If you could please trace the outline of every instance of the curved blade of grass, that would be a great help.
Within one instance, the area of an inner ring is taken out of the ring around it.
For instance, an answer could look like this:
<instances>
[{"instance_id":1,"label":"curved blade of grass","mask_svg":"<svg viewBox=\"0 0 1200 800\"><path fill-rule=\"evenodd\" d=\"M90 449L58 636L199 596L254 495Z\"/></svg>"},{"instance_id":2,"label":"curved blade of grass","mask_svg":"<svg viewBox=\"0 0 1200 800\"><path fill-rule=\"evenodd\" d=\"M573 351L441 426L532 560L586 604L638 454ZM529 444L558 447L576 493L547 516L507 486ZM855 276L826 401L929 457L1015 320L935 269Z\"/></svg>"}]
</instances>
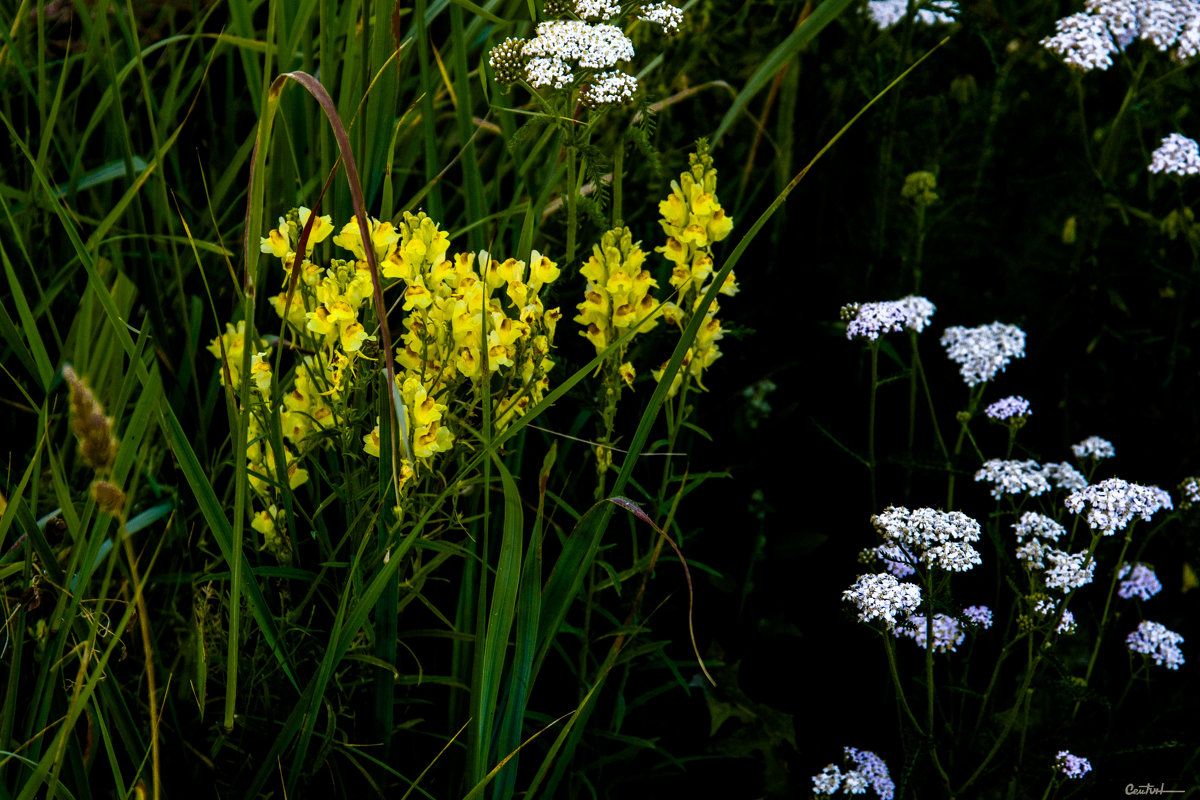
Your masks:
<instances>
[{"instance_id":1,"label":"curved blade of grass","mask_svg":"<svg viewBox=\"0 0 1200 800\"><path fill-rule=\"evenodd\" d=\"M768 54L735 99L711 137L714 147L732 124L749 100L761 90L794 56L801 49L814 39L821 31L850 5L851 0L826 0L811 13L806 20Z\"/></svg>"}]
</instances>

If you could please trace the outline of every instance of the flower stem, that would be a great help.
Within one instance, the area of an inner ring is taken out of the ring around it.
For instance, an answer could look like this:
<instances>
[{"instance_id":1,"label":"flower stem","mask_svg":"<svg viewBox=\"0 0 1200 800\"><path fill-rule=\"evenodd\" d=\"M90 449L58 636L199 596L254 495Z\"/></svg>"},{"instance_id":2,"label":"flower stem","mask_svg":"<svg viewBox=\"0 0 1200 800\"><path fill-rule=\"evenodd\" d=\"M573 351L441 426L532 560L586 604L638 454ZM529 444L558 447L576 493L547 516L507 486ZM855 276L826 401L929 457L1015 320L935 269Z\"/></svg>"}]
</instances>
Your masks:
<instances>
[{"instance_id":1,"label":"flower stem","mask_svg":"<svg viewBox=\"0 0 1200 800\"><path fill-rule=\"evenodd\" d=\"M875 430L878 378L878 353L879 347L878 340L870 342L871 383L868 420L868 464L870 476L871 506L872 511L877 510L877 465L875 451Z\"/></svg>"}]
</instances>

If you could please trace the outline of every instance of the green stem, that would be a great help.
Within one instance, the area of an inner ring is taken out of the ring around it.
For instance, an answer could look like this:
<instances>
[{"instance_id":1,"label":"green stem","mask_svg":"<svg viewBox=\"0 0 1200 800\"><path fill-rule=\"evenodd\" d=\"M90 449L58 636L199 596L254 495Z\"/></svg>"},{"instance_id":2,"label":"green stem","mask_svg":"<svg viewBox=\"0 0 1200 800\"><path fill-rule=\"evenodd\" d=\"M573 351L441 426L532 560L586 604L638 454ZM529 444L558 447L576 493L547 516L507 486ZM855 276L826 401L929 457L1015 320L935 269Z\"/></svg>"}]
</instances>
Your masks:
<instances>
[{"instance_id":1,"label":"green stem","mask_svg":"<svg viewBox=\"0 0 1200 800\"><path fill-rule=\"evenodd\" d=\"M575 149L572 144L567 144L566 149L566 192L567 214L566 249L566 265L574 264L576 243L577 209L577 199Z\"/></svg>"},{"instance_id":2,"label":"green stem","mask_svg":"<svg viewBox=\"0 0 1200 800\"><path fill-rule=\"evenodd\" d=\"M1124 563L1125 556L1131 543L1133 524L1132 522L1126 530L1122 549L1116 563L1117 567L1113 571L1111 580L1094 645L1083 680L1083 687L1087 686L1096 662L1107 624L1110 608L1120 572L1120 565ZM1076 703L1073 709L1071 719L1074 720L1082 704L1082 697Z\"/></svg>"}]
</instances>

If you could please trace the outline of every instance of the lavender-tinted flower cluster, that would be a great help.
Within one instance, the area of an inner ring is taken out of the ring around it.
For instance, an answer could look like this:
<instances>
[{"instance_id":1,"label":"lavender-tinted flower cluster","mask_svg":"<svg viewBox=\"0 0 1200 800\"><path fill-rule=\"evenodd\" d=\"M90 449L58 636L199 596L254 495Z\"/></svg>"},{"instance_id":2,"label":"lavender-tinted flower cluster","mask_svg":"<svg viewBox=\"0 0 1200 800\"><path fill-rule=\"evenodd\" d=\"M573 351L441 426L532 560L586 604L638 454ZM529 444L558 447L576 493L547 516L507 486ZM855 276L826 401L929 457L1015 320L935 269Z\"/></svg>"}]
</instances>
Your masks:
<instances>
[{"instance_id":1,"label":"lavender-tinted flower cluster","mask_svg":"<svg viewBox=\"0 0 1200 800\"><path fill-rule=\"evenodd\" d=\"M1071 493L1065 501L1068 509L1079 515L1087 506L1087 521L1090 527L1107 535L1112 535L1118 530L1124 529L1135 516L1148 521L1153 514L1162 509L1173 509L1173 504L1170 495L1158 487L1132 484L1118 478L1111 478Z\"/></svg>"},{"instance_id":2,"label":"lavender-tinted flower cluster","mask_svg":"<svg viewBox=\"0 0 1200 800\"><path fill-rule=\"evenodd\" d=\"M1092 767L1088 759L1071 754L1069 751L1063 750L1058 753L1056 757L1055 768L1067 778L1076 779L1082 778L1086 773L1091 771Z\"/></svg>"},{"instance_id":3,"label":"lavender-tinted flower cluster","mask_svg":"<svg viewBox=\"0 0 1200 800\"><path fill-rule=\"evenodd\" d=\"M1034 612L1044 618L1059 614L1059 605L1052 599L1043 597L1034 604ZM1063 610L1056 630L1058 634L1068 635L1074 633L1077 627L1076 621L1073 614L1070 610Z\"/></svg>"},{"instance_id":4,"label":"lavender-tinted flower cluster","mask_svg":"<svg viewBox=\"0 0 1200 800\"><path fill-rule=\"evenodd\" d=\"M944 614L935 614L932 621L933 649L937 652L954 652L965 639L965 634L957 620ZM897 638L903 635L912 639L920 648L925 648L927 640L927 619L925 615L915 614L910 616L904 622L894 628L893 633Z\"/></svg>"},{"instance_id":5,"label":"lavender-tinted flower cluster","mask_svg":"<svg viewBox=\"0 0 1200 800\"><path fill-rule=\"evenodd\" d=\"M1196 504L1200 504L1200 480L1195 477L1188 477L1177 486L1181 496L1180 509L1187 509Z\"/></svg>"},{"instance_id":6,"label":"lavender-tinted flower cluster","mask_svg":"<svg viewBox=\"0 0 1200 800\"><path fill-rule=\"evenodd\" d=\"M963 609L963 616L972 624L978 627L987 630L993 623L993 613L987 606L971 606Z\"/></svg>"},{"instance_id":7,"label":"lavender-tinted flower cluster","mask_svg":"<svg viewBox=\"0 0 1200 800\"><path fill-rule=\"evenodd\" d=\"M844 747L844 759L853 762L855 768L844 771L834 764L827 765L820 774L812 777L814 793L824 796L834 795L840 788L844 794L865 794L868 788L872 789L881 800L893 800L895 787L885 762L872 752L849 747Z\"/></svg>"},{"instance_id":8,"label":"lavender-tinted flower cluster","mask_svg":"<svg viewBox=\"0 0 1200 800\"><path fill-rule=\"evenodd\" d=\"M841 308L841 318L847 322L846 334L848 339L860 338L869 341L874 341L887 332L899 332L906 329L919 333L927 326L936 308L927 298L916 296L909 296L900 300L864 303L851 303Z\"/></svg>"},{"instance_id":9,"label":"lavender-tinted flower cluster","mask_svg":"<svg viewBox=\"0 0 1200 800\"><path fill-rule=\"evenodd\" d=\"M966 571L981 562L981 555L968 543L980 540L980 524L961 512L944 512L929 508L911 510L901 507L890 507L872 518L872 524L886 541L903 549L915 561L950 571Z\"/></svg>"},{"instance_id":10,"label":"lavender-tinted flower cluster","mask_svg":"<svg viewBox=\"0 0 1200 800\"><path fill-rule=\"evenodd\" d=\"M1027 417L1031 415L1029 402L1020 396L1009 396L993 403L985 409L985 414L992 419L1003 421L1013 418Z\"/></svg>"},{"instance_id":11,"label":"lavender-tinted flower cluster","mask_svg":"<svg viewBox=\"0 0 1200 800\"><path fill-rule=\"evenodd\" d=\"M1168 629L1160 623L1149 621L1142 621L1136 630L1130 633L1127 638L1127 644L1130 651L1150 656L1154 660L1156 665L1164 665L1171 670L1176 670L1186 661L1178 645L1185 640L1181 635Z\"/></svg>"},{"instance_id":12,"label":"lavender-tinted flower cluster","mask_svg":"<svg viewBox=\"0 0 1200 800\"><path fill-rule=\"evenodd\" d=\"M969 387L989 381L1006 368L1011 359L1024 357L1025 351L1025 332L1018 327L995 322L991 324L973 328L956 327L947 328L939 341L946 349L949 358L959 364L962 377Z\"/></svg>"},{"instance_id":13,"label":"lavender-tinted flower cluster","mask_svg":"<svg viewBox=\"0 0 1200 800\"><path fill-rule=\"evenodd\" d=\"M1153 569L1143 564L1139 563L1134 565L1124 564L1118 572L1118 578L1121 582L1118 588L1118 595L1125 600L1136 596L1144 601L1148 600L1163 588Z\"/></svg>"},{"instance_id":14,"label":"lavender-tinted flower cluster","mask_svg":"<svg viewBox=\"0 0 1200 800\"><path fill-rule=\"evenodd\" d=\"M1200 174L1200 145L1194 140L1177 133L1173 133L1162 139L1160 146L1153 151L1148 169L1151 173L1163 173L1181 176Z\"/></svg>"}]
</instances>

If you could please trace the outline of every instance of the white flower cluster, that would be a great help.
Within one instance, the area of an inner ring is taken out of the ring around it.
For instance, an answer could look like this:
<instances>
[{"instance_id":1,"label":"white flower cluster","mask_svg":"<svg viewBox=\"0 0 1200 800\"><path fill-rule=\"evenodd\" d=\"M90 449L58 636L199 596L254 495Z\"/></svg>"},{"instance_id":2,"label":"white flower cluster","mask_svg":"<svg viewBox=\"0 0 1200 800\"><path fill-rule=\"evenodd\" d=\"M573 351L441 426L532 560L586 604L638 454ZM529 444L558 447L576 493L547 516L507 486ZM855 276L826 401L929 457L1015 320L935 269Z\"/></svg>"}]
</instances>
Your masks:
<instances>
[{"instance_id":1,"label":"white flower cluster","mask_svg":"<svg viewBox=\"0 0 1200 800\"><path fill-rule=\"evenodd\" d=\"M1025 353L1025 332L1018 327L996 322L975 328L950 327L943 333L940 342L947 350L948 357L960 365L960 373L969 387L992 380L996 374L1004 370L1012 358L1022 358Z\"/></svg>"},{"instance_id":2,"label":"white flower cluster","mask_svg":"<svg viewBox=\"0 0 1200 800\"><path fill-rule=\"evenodd\" d=\"M1088 13L1075 14L1055 21L1056 35L1041 40L1042 46L1059 55L1066 63L1085 71L1108 68L1112 63L1111 54L1122 52L1135 39L1146 41L1162 52L1172 51L1172 58L1182 63L1200 53L1200 6L1193 0L1087 0L1084 7Z\"/></svg>"},{"instance_id":3,"label":"white flower cluster","mask_svg":"<svg viewBox=\"0 0 1200 800\"><path fill-rule=\"evenodd\" d=\"M581 68L594 70L610 68L621 61L631 60L635 54L632 43L620 29L610 24L591 24L578 20L551 20L538 23L536 36L524 44L524 55L531 58L549 58L564 62L575 61Z\"/></svg>"},{"instance_id":4,"label":"white flower cluster","mask_svg":"<svg viewBox=\"0 0 1200 800\"><path fill-rule=\"evenodd\" d=\"M584 20L606 20L616 16L620 13L620 3L613 0L575 0L574 5L575 14Z\"/></svg>"},{"instance_id":5,"label":"white flower cluster","mask_svg":"<svg viewBox=\"0 0 1200 800\"><path fill-rule=\"evenodd\" d=\"M1067 508L1075 514L1081 514L1087 505L1087 522L1092 529L1099 530L1105 535L1113 535L1118 530L1124 529L1136 515L1148 521L1153 514L1162 509L1174 509L1170 494L1158 487L1132 484L1118 478L1110 478L1099 483L1073 492L1065 501Z\"/></svg>"},{"instance_id":6,"label":"white flower cluster","mask_svg":"<svg viewBox=\"0 0 1200 800\"><path fill-rule=\"evenodd\" d=\"M1036 512L1025 512L1013 526L1019 545L1015 554L1029 569L1045 569L1044 559L1046 551L1050 549L1044 542L1056 542L1065 532L1065 528L1051 518Z\"/></svg>"},{"instance_id":7,"label":"white flower cluster","mask_svg":"<svg viewBox=\"0 0 1200 800\"><path fill-rule=\"evenodd\" d=\"M1164 173L1182 176L1200 174L1200 145L1194 140L1177 133L1173 133L1162 139L1160 146L1152 154L1148 170L1153 173Z\"/></svg>"},{"instance_id":8,"label":"white flower cluster","mask_svg":"<svg viewBox=\"0 0 1200 800\"><path fill-rule=\"evenodd\" d=\"M638 83L635 77L617 70L612 70L596 74L591 83L583 87L580 92L580 101L589 108L596 108L607 105L620 105L631 100L637 88Z\"/></svg>"},{"instance_id":9,"label":"white flower cluster","mask_svg":"<svg viewBox=\"0 0 1200 800\"><path fill-rule=\"evenodd\" d=\"M1178 485L1178 489L1181 495L1181 499L1180 508L1187 509L1196 504L1200 504L1200 480L1195 477L1188 477Z\"/></svg>"},{"instance_id":10,"label":"white flower cluster","mask_svg":"<svg viewBox=\"0 0 1200 800\"><path fill-rule=\"evenodd\" d=\"M1083 13L1078 13L1055 21L1055 35L1042 39L1039 44L1058 55L1068 64L1086 72L1095 69L1105 70L1112 65L1111 54L1120 52L1103 18Z\"/></svg>"},{"instance_id":11,"label":"white flower cluster","mask_svg":"<svg viewBox=\"0 0 1200 800\"><path fill-rule=\"evenodd\" d=\"M984 481L992 483L991 495L998 500L1005 494L1027 494L1035 497L1051 489L1043 468L1036 461L1030 460L1022 461L1012 460L992 459L985 462L974 476L975 482Z\"/></svg>"},{"instance_id":12,"label":"white flower cluster","mask_svg":"<svg viewBox=\"0 0 1200 800\"><path fill-rule=\"evenodd\" d=\"M957 620L944 614L935 614L932 621L933 649L937 652L956 652L957 646L963 642L966 636ZM898 638L903 635L909 637L921 648L925 648L927 640L927 619L925 615L914 614L910 616L900 625L894 629L893 634Z\"/></svg>"},{"instance_id":13,"label":"white flower cluster","mask_svg":"<svg viewBox=\"0 0 1200 800\"><path fill-rule=\"evenodd\" d=\"M872 524L887 542L900 547L917 561L949 571L965 571L982 562L981 555L968 543L980 540L980 524L961 512L944 512L929 508L911 510L901 507L890 507L880 514L872 517Z\"/></svg>"},{"instance_id":14,"label":"white flower cluster","mask_svg":"<svg viewBox=\"0 0 1200 800\"><path fill-rule=\"evenodd\" d=\"M635 56L632 42L615 22L622 23L622 6L618 0L568 0L546 4L546 12L552 14L573 14L577 19L546 20L538 24L535 37L528 40L509 38L495 46L490 52L488 61L497 82L507 85L524 81L534 88L565 89L579 81L579 101L591 109L625 103L631 100L638 87L637 78L615 69L618 63L629 61ZM664 0L657 1L634 9L637 18L660 25L669 34L676 33L682 20L682 11ZM584 70L584 76L578 78L575 70Z\"/></svg>"},{"instance_id":15,"label":"white flower cluster","mask_svg":"<svg viewBox=\"0 0 1200 800\"><path fill-rule=\"evenodd\" d=\"M851 747L844 747L845 758L854 762L854 768L844 772L835 764L828 764L820 774L812 777L813 789L816 794L826 796L832 795L840 789L846 794L858 795L865 794L868 788L872 789L881 800L892 800L894 796L894 785L885 762L872 752L859 750Z\"/></svg>"},{"instance_id":16,"label":"white flower cluster","mask_svg":"<svg viewBox=\"0 0 1200 800\"><path fill-rule=\"evenodd\" d=\"M869 575L860 575L850 589L843 592L843 599L857 606L860 622L869 622L875 619L882 619L889 628L895 627L897 616L902 618L906 616L919 605L921 597L920 588L914 584L900 583L894 575L884 573Z\"/></svg>"},{"instance_id":17,"label":"white flower cluster","mask_svg":"<svg viewBox=\"0 0 1200 800\"><path fill-rule=\"evenodd\" d=\"M847 339L860 338L869 341L875 341L883 334L890 332L898 332L907 329L920 333L927 325L936 308L927 298L916 296L909 296L900 300L867 303L863 304L854 303L844 306L841 311L841 317L848 322L846 331Z\"/></svg>"},{"instance_id":18,"label":"white flower cluster","mask_svg":"<svg viewBox=\"0 0 1200 800\"><path fill-rule=\"evenodd\" d=\"M666 35L673 35L679 31L683 16L682 10L666 2L655 2L641 7L637 13L637 19L660 25Z\"/></svg>"},{"instance_id":19,"label":"white flower cluster","mask_svg":"<svg viewBox=\"0 0 1200 800\"><path fill-rule=\"evenodd\" d=\"M1003 421L1014 418L1031 416L1030 403L1021 396L1009 396L993 403L985 409L985 414L992 419Z\"/></svg>"},{"instance_id":20,"label":"white flower cluster","mask_svg":"<svg viewBox=\"0 0 1200 800\"><path fill-rule=\"evenodd\" d=\"M1078 443L1070 446L1076 458L1084 459L1089 457L1098 460L1110 458L1115 455L1115 448L1111 442L1096 436L1091 436Z\"/></svg>"},{"instance_id":21,"label":"white flower cluster","mask_svg":"<svg viewBox=\"0 0 1200 800\"><path fill-rule=\"evenodd\" d=\"M1186 661L1178 645L1184 641L1183 636L1168 629L1160 623L1148 621L1142 621L1136 630L1130 633L1127 638L1128 648L1133 652L1151 656L1157 665L1165 665L1168 669L1176 670Z\"/></svg>"},{"instance_id":22,"label":"white flower cluster","mask_svg":"<svg viewBox=\"0 0 1200 800\"><path fill-rule=\"evenodd\" d=\"M1045 552L1045 558L1052 565L1045 573L1044 578L1047 588L1060 590L1065 594L1072 590L1091 583L1094 576L1095 560L1090 558L1086 550L1073 554L1060 550L1047 548Z\"/></svg>"},{"instance_id":23,"label":"white flower cluster","mask_svg":"<svg viewBox=\"0 0 1200 800\"><path fill-rule=\"evenodd\" d=\"M1057 488L1073 491L1087 487L1087 480L1081 473L1068 463L1049 463L1043 466L1043 471L1049 481Z\"/></svg>"},{"instance_id":24,"label":"white flower cluster","mask_svg":"<svg viewBox=\"0 0 1200 800\"><path fill-rule=\"evenodd\" d=\"M1056 631L1059 634L1068 635L1074 633L1077 628L1077 623L1072 612L1064 609ZM1049 617L1053 615L1057 617L1058 611L1058 605L1053 600L1047 599L1039 599L1034 606L1034 612L1045 618Z\"/></svg>"},{"instance_id":25,"label":"white flower cluster","mask_svg":"<svg viewBox=\"0 0 1200 800\"><path fill-rule=\"evenodd\" d=\"M892 27L904 17L908 4L908 0L870 0L867 5L867 12L872 21L882 30ZM954 22L954 16L958 11L958 4L950 0L933 0L917 11L916 20L924 25L949 24Z\"/></svg>"}]
</instances>

